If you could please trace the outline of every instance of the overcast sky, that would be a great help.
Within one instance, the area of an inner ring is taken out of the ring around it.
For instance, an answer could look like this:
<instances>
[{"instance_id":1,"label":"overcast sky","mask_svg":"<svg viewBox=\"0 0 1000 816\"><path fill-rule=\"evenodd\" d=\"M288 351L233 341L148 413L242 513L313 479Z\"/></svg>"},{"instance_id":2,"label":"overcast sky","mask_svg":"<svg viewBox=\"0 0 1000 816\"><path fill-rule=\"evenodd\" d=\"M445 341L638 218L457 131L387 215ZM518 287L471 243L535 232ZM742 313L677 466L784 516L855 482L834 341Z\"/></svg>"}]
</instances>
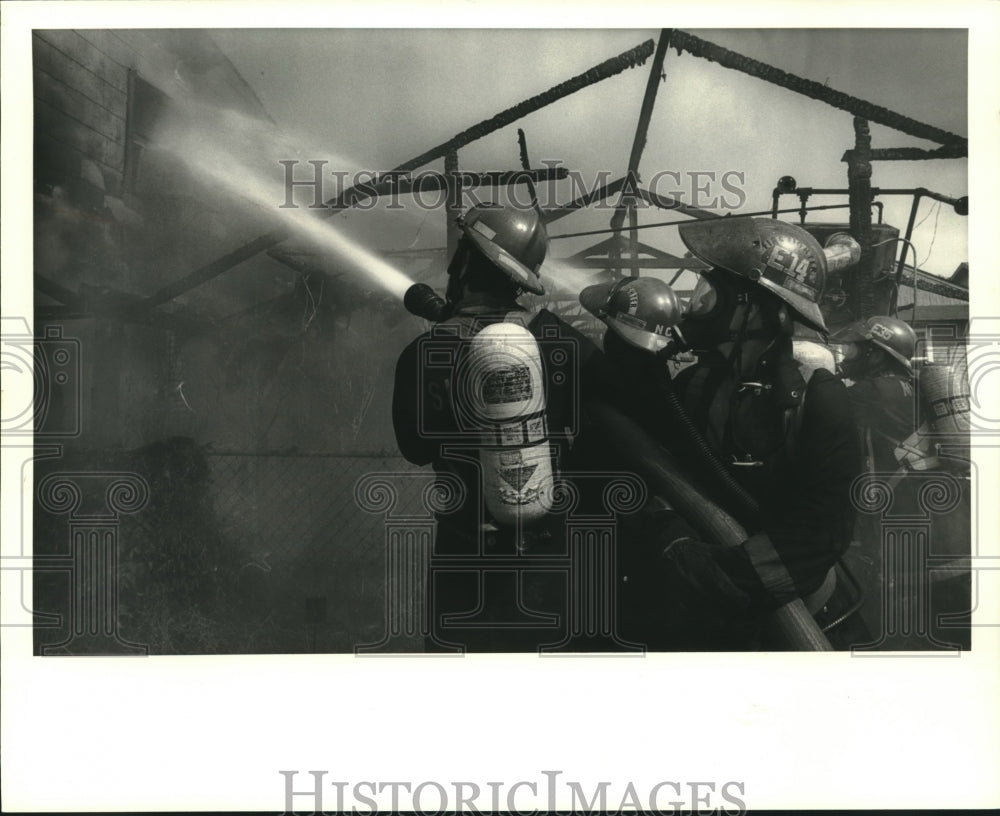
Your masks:
<instances>
[{"instance_id":1,"label":"overcast sky","mask_svg":"<svg viewBox=\"0 0 1000 816\"><path fill-rule=\"evenodd\" d=\"M328 159L334 167L386 170L450 138L461 130L659 34L657 30L214 30L213 36L293 142L302 145L301 158ZM645 181L663 169L682 173L680 189L667 176L661 191L690 189L689 171L740 172L747 198L743 211L766 209L776 178L789 173L804 187L846 187L846 166L839 158L853 143L852 115L690 55L669 51L639 172ZM692 30L705 39L960 135L968 136L966 96L967 56L964 30ZM524 128L533 165L554 159L591 180L605 170L615 179L624 173L648 73L648 62L554 104L458 152L461 169L481 171L518 168L517 127ZM938 214L927 201L917 220L929 215L914 236L921 262L931 271L948 275L967 255L965 221L944 205ZM876 163L872 184L883 187L927 187L955 197L967 194L967 160ZM364 241L377 240L384 248L442 245L443 216L415 223L412 214L387 222L377 214L353 213L343 224ZM552 234L607 226L609 212L582 213L561 221ZM935 146L874 124L873 146ZM674 252L681 249L674 228L644 231L643 240ZM886 220L904 230L910 200L887 200ZM566 255L599 238L557 241L554 255ZM664 220L671 214L651 209L640 214L640 224ZM817 214L817 220L847 220L843 214ZM569 188L554 191L567 199Z\"/></svg>"}]
</instances>

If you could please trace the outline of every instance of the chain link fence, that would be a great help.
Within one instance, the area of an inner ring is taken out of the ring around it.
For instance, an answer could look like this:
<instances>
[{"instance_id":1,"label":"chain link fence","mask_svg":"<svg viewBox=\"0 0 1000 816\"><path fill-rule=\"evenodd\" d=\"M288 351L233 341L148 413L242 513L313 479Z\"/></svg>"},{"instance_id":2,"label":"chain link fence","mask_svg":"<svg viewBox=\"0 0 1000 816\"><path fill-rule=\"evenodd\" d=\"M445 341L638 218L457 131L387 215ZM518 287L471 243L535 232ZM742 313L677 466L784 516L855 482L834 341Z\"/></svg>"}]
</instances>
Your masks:
<instances>
[{"instance_id":1,"label":"chain link fence","mask_svg":"<svg viewBox=\"0 0 1000 816\"><path fill-rule=\"evenodd\" d=\"M118 556L116 581L118 633L127 641L147 646L150 654L352 652L357 645L379 640L385 628L385 530L383 517L366 512L355 502L355 484L369 473L414 471L405 460L379 453L366 455L218 452L196 446L191 440L175 439L133 452L87 452L39 463L36 481L51 473L133 472L149 484L149 501L141 511L116 521ZM65 639L69 608L66 576L40 572L35 579L34 610L63 616L62 626L36 626L36 649ZM72 520L35 503L35 555L66 555ZM397 501L399 512L420 512L421 494L412 481L402 479Z\"/></svg>"}]
</instances>

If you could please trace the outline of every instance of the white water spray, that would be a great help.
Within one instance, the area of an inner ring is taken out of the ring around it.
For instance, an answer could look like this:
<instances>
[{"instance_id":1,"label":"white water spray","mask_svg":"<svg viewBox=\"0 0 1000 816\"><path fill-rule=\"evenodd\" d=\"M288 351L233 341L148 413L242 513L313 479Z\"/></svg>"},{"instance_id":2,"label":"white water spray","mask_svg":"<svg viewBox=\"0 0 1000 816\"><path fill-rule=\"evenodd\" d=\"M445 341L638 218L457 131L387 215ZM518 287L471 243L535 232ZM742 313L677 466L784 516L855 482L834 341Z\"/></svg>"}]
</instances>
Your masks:
<instances>
[{"instance_id":1,"label":"white water spray","mask_svg":"<svg viewBox=\"0 0 1000 816\"><path fill-rule=\"evenodd\" d=\"M559 259L547 258L541 269L541 279L546 288L564 294L568 294L576 297L587 286L600 282L601 277L598 270L586 270L577 268Z\"/></svg>"},{"instance_id":2,"label":"white water spray","mask_svg":"<svg viewBox=\"0 0 1000 816\"><path fill-rule=\"evenodd\" d=\"M291 145L269 124L232 111L213 111L200 103L188 101L177 107L179 114L159 128L154 146L175 156L190 170L194 179L224 189L235 198L254 206L268 218L276 220L320 251L331 254L353 271L365 276L400 299L413 282L404 274L380 257L346 236L329 221L317 216L320 211L307 208L283 208L279 206L284 200L284 178L276 161L260 167L260 157L291 150ZM228 140L221 144L221 134Z\"/></svg>"}]
</instances>

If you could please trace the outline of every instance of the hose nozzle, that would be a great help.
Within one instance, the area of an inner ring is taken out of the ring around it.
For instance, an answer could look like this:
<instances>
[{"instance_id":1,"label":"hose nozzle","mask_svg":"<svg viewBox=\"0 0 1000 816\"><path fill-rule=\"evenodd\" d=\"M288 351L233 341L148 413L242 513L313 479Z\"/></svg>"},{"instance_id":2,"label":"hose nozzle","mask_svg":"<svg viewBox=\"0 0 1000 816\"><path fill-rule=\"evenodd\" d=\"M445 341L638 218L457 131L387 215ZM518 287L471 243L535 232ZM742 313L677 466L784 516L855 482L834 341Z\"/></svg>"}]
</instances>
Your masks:
<instances>
[{"instance_id":1,"label":"hose nozzle","mask_svg":"<svg viewBox=\"0 0 1000 816\"><path fill-rule=\"evenodd\" d=\"M439 322L442 318L447 304L429 285L422 283L415 283L406 290L403 300L404 307L412 314L432 322Z\"/></svg>"}]
</instances>

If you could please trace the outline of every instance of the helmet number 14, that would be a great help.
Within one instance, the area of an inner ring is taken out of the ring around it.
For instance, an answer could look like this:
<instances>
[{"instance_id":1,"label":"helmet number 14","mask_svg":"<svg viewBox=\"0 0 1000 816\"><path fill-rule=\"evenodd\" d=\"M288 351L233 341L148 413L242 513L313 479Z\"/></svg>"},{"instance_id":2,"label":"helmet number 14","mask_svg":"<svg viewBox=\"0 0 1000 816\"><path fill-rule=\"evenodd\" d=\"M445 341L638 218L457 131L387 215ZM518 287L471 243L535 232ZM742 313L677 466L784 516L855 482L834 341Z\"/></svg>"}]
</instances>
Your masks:
<instances>
[{"instance_id":1,"label":"helmet number 14","mask_svg":"<svg viewBox=\"0 0 1000 816\"><path fill-rule=\"evenodd\" d=\"M795 279L804 281L807 279L810 265L808 258L799 259L799 254L787 250L775 243L771 248L766 261L766 266L776 269Z\"/></svg>"}]
</instances>

